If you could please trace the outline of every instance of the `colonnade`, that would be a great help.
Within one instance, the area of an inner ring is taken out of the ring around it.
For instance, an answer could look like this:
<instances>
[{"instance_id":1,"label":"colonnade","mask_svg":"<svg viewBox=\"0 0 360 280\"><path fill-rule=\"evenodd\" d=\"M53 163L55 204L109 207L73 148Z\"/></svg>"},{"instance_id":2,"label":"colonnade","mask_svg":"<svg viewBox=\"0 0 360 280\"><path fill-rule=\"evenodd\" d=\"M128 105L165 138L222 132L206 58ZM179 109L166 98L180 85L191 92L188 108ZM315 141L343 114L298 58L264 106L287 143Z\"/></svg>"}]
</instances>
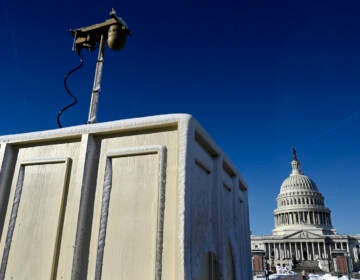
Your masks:
<instances>
[{"instance_id":1,"label":"colonnade","mask_svg":"<svg viewBox=\"0 0 360 280\"><path fill-rule=\"evenodd\" d=\"M287 241L279 242L281 241L273 242L264 242L266 255L273 258L275 260L279 260L292 259L294 255L296 259L301 261L304 260L328 259L332 250L336 248L337 249L344 249L349 251L349 244L344 242L333 243L331 244L326 244L325 241L299 241L293 242Z\"/></svg>"},{"instance_id":2,"label":"colonnade","mask_svg":"<svg viewBox=\"0 0 360 280\"><path fill-rule=\"evenodd\" d=\"M331 222L330 213L326 212L312 211L293 211L295 212L291 212L281 213L275 214L275 225L278 226L285 225L302 224L306 224L331 226Z\"/></svg>"}]
</instances>

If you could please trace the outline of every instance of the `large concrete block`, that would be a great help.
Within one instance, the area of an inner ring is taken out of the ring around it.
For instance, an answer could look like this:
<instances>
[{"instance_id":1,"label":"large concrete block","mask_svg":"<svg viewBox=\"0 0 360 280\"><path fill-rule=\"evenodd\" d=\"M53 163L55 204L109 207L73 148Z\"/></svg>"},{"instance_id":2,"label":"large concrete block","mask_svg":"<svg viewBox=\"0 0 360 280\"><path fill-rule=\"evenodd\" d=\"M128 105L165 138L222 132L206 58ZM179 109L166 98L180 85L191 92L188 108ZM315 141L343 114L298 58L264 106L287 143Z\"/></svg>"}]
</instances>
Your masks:
<instances>
[{"instance_id":1,"label":"large concrete block","mask_svg":"<svg viewBox=\"0 0 360 280\"><path fill-rule=\"evenodd\" d=\"M166 115L65 128L61 129L0 137L0 260L0 279L206 279L215 279L220 276L226 279L251 279L251 263L247 187L234 167L196 121L190 115Z\"/></svg>"}]
</instances>

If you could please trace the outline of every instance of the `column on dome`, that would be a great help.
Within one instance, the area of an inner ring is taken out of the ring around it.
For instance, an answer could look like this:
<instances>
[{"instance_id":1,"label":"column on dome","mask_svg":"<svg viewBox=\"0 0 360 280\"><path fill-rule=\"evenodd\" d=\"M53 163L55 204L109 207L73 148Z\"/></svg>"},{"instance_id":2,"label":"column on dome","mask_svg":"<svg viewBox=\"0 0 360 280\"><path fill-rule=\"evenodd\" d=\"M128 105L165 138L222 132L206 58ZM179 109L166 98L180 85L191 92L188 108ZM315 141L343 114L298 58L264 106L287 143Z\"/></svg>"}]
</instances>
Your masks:
<instances>
[{"instance_id":1,"label":"column on dome","mask_svg":"<svg viewBox=\"0 0 360 280\"><path fill-rule=\"evenodd\" d=\"M280 247L278 242L274 244L278 246L276 246L277 248L277 260L280 260Z\"/></svg>"},{"instance_id":2,"label":"column on dome","mask_svg":"<svg viewBox=\"0 0 360 280\"><path fill-rule=\"evenodd\" d=\"M285 247L285 243L282 243L282 259L285 259L286 251Z\"/></svg>"},{"instance_id":3,"label":"column on dome","mask_svg":"<svg viewBox=\"0 0 360 280\"><path fill-rule=\"evenodd\" d=\"M312 258L310 259L314 260L315 258L315 253L314 242L311 242L311 247L312 251L311 249L312 253Z\"/></svg>"},{"instance_id":4,"label":"column on dome","mask_svg":"<svg viewBox=\"0 0 360 280\"><path fill-rule=\"evenodd\" d=\"M277 253L278 253L275 241L273 244L274 248L274 260L277 260Z\"/></svg>"},{"instance_id":5,"label":"column on dome","mask_svg":"<svg viewBox=\"0 0 360 280\"><path fill-rule=\"evenodd\" d=\"M315 222L315 218L314 211L312 211L310 212L311 224L317 224Z\"/></svg>"},{"instance_id":6,"label":"column on dome","mask_svg":"<svg viewBox=\"0 0 360 280\"><path fill-rule=\"evenodd\" d=\"M320 249L320 242L317 242L318 252L319 258L322 259L323 259L323 255Z\"/></svg>"},{"instance_id":7,"label":"column on dome","mask_svg":"<svg viewBox=\"0 0 360 280\"><path fill-rule=\"evenodd\" d=\"M289 248L290 258L292 258L292 244L293 243L289 242Z\"/></svg>"},{"instance_id":8,"label":"column on dome","mask_svg":"<svg viewBox=\"0 0 360 280\"><path fill-rule=\"evenodd\" d=\"M308 260L310 259L310 255L308 243L309 242L305 242L306 247L306 251Z\"/></svg>"},{"instance_id":9,"label":"column on dome","mask_svg":"<svg viewBox=\"0 0 360 280\"><path fill-rule=\"evenodd\" d=\"M303 244L304 243L300 242L300 248L301 260L304 260L303 249Z\"/></svg>"},{"instance_id":10,"label":"column on dome","mask_svg":"<svg viewBox=\"0 0 360 280\"><path fill-rule=\"evenodd\" d=\"M328 257L326 245L325 241L323 241L324 255L324 259L327 259Z\"/></svg>"}]
</instances>

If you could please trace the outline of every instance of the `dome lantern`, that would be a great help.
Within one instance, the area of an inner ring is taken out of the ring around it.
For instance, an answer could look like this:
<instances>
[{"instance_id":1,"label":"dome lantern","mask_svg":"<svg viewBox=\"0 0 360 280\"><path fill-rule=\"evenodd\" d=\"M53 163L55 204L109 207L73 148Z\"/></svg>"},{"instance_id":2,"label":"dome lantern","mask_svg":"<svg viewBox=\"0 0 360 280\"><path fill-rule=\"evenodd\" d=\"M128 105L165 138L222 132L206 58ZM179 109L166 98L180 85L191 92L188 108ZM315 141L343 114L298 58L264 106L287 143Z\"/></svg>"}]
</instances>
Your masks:
<instances>
[{"instance_id":1,"label":"dome lantern","mask_svg":"<svg viewBox=\"0 0 360 280\"><path fill-rule=\"evenodd\" d=\"M292 149L293 153L293 159L291 163L292 167L292 171L291 175L300 174L302 174L300 166L300 162L297 157L296 149L294 148Z\"/></svg>"}]
</instances>

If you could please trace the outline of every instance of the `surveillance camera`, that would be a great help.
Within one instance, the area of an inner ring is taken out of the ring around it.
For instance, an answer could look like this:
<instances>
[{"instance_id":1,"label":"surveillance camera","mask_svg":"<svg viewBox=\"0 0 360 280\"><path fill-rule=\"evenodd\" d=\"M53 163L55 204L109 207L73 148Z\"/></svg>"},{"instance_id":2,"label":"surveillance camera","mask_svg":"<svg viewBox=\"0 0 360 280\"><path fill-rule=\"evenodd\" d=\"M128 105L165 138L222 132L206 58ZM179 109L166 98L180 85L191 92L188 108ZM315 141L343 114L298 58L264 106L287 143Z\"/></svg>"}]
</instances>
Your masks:
<instances>
[{"instance_id":1,"label":"surveillance camera","mask_svg":"<svg viewBox=\"0 0 360 280\"><path fill-rule=\"evenodd\" d=\"M118 24L114 24L109 27L107 41L108 46L113 50L119 50L123 48L126 42L126 37L128 34L126 31L126 27L123 25Z\"/></svg>"}]
</instances>

